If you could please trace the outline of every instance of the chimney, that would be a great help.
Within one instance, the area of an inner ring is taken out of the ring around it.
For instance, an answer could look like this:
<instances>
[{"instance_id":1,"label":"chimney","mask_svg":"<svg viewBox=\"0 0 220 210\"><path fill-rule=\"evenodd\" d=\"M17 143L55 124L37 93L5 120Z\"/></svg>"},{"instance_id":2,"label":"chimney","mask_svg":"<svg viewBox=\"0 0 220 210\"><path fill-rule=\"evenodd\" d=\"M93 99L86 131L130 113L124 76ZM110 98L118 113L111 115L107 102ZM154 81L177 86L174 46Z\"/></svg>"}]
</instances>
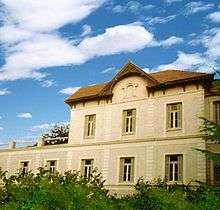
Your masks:
<instances>
[{"instance_id":1,"label":"chimney","mask_svg":"<svg viewBox=\"0 0 220 210\"><path fill-rule=\"evenodd\" d=\"M11 141L9 144L9 149L15 149L16 147L16 142L15 141Z\"/></svg>"},{"instance_id":2,"label":"chimney","mask_svg":"<svg viewBox=\"0 0 220 210\"><path fill-rule=\"evenodd\" d=\"M44 139L41 137L39 137L37 143L37 147L41 147L44 146Z\"/></svg>"}]
</instances>

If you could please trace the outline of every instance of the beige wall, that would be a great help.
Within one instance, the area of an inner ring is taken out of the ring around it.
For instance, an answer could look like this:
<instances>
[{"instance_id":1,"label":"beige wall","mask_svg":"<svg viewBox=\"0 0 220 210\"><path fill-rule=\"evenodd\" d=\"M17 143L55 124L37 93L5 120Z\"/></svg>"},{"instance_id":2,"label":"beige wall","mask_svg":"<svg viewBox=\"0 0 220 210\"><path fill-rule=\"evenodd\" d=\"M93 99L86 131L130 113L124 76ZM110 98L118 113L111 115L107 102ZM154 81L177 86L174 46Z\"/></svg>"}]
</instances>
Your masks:
<instances>
[{"instance_id":1,"label":"beige wall","mask_svg":"<svg viewBox=\"0 0 220 210\"><path fill-rule=\"evenodd\" d=\"M81 159L94 159L94 166L98 168L98 171L102 172L103 176L106 180L106 185L113 188L118 185L119 175L119 161L120 157L135 157L135 183L139 177L143 177L149 180L159 177L164 179L165 173L165 155L170 154L183 154L183 179L184 183L188 183L192 180L206 181L205 174L205 156L191 148L198 148L205 149L205 144L203 140L199 138L182 138L184 139L172 140L166 140L143 142L145 141L134 142L136 141L110 144L83 146L71 146L71 145L63 147L62 145L56 146L46 146L39 148L6 150L0 153L0 165L3 170L8 170L12 174L18 170L20 161L30 161L30 170L36 171L37 167L44 167L47 160L58 160L58 170L62 172L68 170L80 170Z\"/></svg>"},{"instance_id":2,"label":"beige wall","mask_svg":"<svg viewBox=\"0 0 220 210\"><path fill-rule=\"evenodd\" d=\"M71 117L69 141L70 144L81 144L91 142L102 142L126 139L141 139L192 135L199 134L201 122L199 117L204 116L204 91L201 86L197 89L196 85L186 86L185 91L180 87L169 89L165 91L165 95L162 91L158 91L149 97L146 89L147 81L140 77L128 77L117 83L113 89L113 94L112 103L102 101L99 105L97 101L85 103L83 107L81 103L71 110ZM182 102L183 106L183 125L181 130L171 131L167 131L166 118L166 105L170 103L174 103L177 102ZM136 108L136 130L135 135L130 135L122 136L122 110ZM96 125L95 138L91 139L84 139L84 126L85 116L90 114L96 114ZM124 89L129 82L137 86L135 96L128 98L124 98Z\"/></svg>"}]
</instances>

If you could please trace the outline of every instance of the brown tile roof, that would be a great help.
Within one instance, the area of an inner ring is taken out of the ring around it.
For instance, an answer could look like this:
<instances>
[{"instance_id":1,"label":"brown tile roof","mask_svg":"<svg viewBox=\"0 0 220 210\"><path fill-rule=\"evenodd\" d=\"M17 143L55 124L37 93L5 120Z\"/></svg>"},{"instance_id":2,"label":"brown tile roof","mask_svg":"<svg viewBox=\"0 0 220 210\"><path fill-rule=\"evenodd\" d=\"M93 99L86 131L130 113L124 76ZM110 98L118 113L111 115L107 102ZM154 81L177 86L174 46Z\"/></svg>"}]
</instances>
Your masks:
<instances>
[{"instance_id":1,"label":"brown tile roof","mask_svg":"<svg viewBox=\"0 0 220 210\"><path fill-rule=\"evenodd\" d=\"M88 100L96 98L107 97L111 96L112 94L111 90L116 82L127 75L135 74L140 73L140 75L148 79L150 79L149 87L147 88L160 88L161 86L178 84L193 81L199 81L203 80L212 81L213 79L213 74L209 74L205 73L188 71L178 70L166 70L152 73L148 73L148 74L142 70L134 64L130 62L128 62L116 76L109 82L80 88L80 89L71 96L65 101L66 103L70 104L74 102L85 100L83 101Z\"/></svg>"},{"instance_id":2,"label":"brown tile roof","mask_svg":"<svg viewBox=\"0 0 220 210\"><path fill-rule=\"evenodd\" d=\"M179 80L182 80L202 77L205 76L210 75L210 74L198 72L187 71L179 70L163 70L158 72L150 73L150 75L154 78L160 83L164 83L171 82Z\"/></svg>"}]
</instances>

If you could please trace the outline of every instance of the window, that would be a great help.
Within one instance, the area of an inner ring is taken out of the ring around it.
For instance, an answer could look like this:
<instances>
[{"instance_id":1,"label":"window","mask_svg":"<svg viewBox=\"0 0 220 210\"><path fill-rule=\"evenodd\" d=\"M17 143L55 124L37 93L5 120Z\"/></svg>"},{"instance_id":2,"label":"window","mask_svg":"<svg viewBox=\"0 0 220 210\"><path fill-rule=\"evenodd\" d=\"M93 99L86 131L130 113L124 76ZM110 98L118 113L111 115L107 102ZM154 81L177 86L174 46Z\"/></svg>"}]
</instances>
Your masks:
<instances>
[{"instance_id":1,"label":"window","mask_svg":"<svg viewBox=\"0 0 220 210\"><path fill-rule=\"evenodd\" d=\"M24 161L20 162L20 167L23 174L29 173L28 172L29 162L27 161Z\"/></svg>"},{"instance_id":2,"label":"window","mask_svg":"<svg viewBox=\"0 0 220 210\"><path fill-rule=\"evenodd\" d=\"M95 127L96 119L96 115L86 115L85 118L85 135L83 136L88 137L94 137L95 135Z\"/></svg>"},{"instance_id":3,"label":"window","mask_svg":"<svg viewBox=\"0 0 220 210\"><path fill-rule=\"evenodd\" d=\"M124 110L123 113L123 134L133 134L135 132L136 120L136 109L130 109L128 110Z\"/></svg>"},{"instance_id":4,"label":"window","mask_svg":"<svg viewBox=\"0 0 220 210\"><path fill-rule=\"evenodd\" d=\"M177 103L173 104L168 104L167 107L167 128L170 129L177 129L182 127L182 103Z\"/></svg>"},{"instance_id":5,"label":"window","mask_svg":"<svg viewBox=\"0 0 220 210\"><path fill-rule=\"evenodd\" d=\"M215 123L220 124L220 101L217 101L213 102L213 120Z\"/></svg>"},{"instance_id":6,"label":"window","mask_svg":"<svg viewBox=\"0 0 220 210\"><path fill-rule=\"evenodd\" d=\"M81 168L81 172L82 176L83 176L88 179L90 178L93 170L93 164L94 160L92 159L84 159L83 161L82 159Z\"/></svg>"},{"instance_id":7,"label":"window","mask_svg":"<svg viewBox=\"0 0 220 210\"><path fill-rule=\"evenodd\" d=\"M167 180L168 181L174 182L177 181L183 181L183 155L166 155L165 158L165 177Z\"/></svg>"},{"instance_id":8,"label":"window","mask_svg":"<svg viewBox=\"0 0 220 210\"><path fill-rule=\"evenodd\" d=\"M55 173L57 169L57 160L51 160L47 161L47 168L50 172L51 173Z\"/></svg>"},{"instance_id":9,"label":"window","mask_svg":"<svg viewBox=\"0 0 220 210\"><path fill-rule=\"evenodd\" d=\"M127 157L123 158L120 158L120 173L119 182L134 182L134 157Z\"/></svg>"},{"instance_id":10,"label":"window","mask_svg":"<svg viewBox=\"0 0 220 210\"><path fill-rule=\"evenodd\" d=\"M214 162L214 184L220 184L220 165L216 165Z\"/></svg>"}]
</instances>

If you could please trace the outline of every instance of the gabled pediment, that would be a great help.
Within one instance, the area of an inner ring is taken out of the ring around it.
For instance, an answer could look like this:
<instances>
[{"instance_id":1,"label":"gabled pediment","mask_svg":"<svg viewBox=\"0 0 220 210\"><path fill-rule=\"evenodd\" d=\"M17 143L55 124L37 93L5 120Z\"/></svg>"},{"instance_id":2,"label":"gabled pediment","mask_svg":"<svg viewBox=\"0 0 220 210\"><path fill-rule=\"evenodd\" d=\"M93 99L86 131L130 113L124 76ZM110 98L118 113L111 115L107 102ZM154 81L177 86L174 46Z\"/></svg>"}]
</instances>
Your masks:
<instances>
[{"instance_id":1,"label":"gabled pediment","mask_svg":"<svg viewBox=\"0 0 220 210\"><path fill-rule=\"evenodd\" d=\"M157 80L152 77L152 76L148 74L132 62L131 61L127 61L129 62L122 67L122 68L108 84L103 90L102 89L101 95L110 95L112 94L112 90L116 83L118 83L118 82L126 77L135 76L135 75L140 76L147 80L149 85L150 86L159 84Z\"/></svg>"}]
</instances>

